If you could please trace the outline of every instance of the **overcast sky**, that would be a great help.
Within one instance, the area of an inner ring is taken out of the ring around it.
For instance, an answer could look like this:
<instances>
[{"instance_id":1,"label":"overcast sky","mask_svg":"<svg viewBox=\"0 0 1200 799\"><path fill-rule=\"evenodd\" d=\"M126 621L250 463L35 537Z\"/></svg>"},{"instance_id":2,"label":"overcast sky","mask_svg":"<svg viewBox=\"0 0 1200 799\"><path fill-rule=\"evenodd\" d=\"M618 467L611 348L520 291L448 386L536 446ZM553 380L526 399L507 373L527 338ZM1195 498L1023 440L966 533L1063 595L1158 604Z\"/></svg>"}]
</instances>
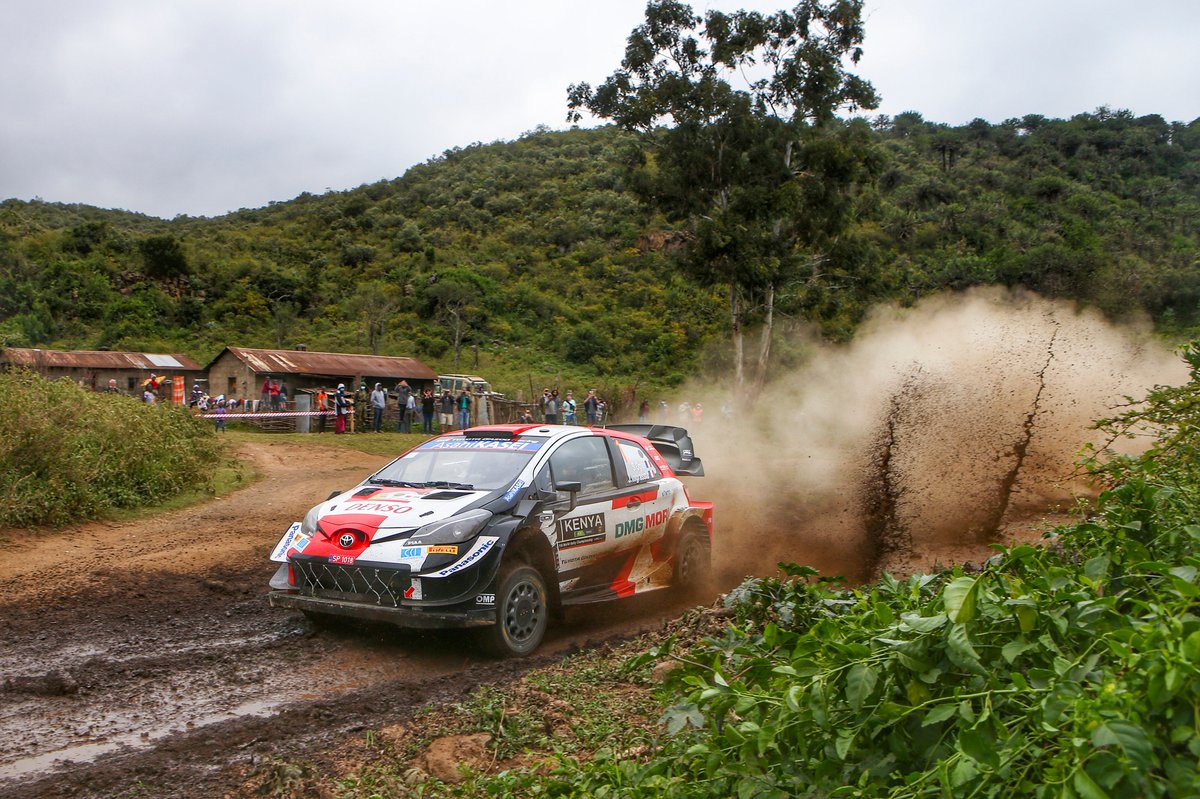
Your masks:
<instances>
[{"instance_id":1,"label":"overcast sky","mask_svg":"<svg viewBox=\"0 0 1200 799\"><path fill-rule=\"evenodd\" d=\"M208 216L401 176L407 168L459 145L514 139L539 125L566 128L566 87L575 81L600 82L618 66L627 35L644 17L645 0L463 0L435 3L400 0L9 0L0 21L0 197L89 204L162 216ZM993 122L1032 113L1064 118L1105 105L1182 122L1200 117L1200 0L1147 0L1134 4L1104 0L867 0L866 52L858 70L883 96L880 114L916 110L929 120L959 125L979 116ZM787 1L693 2L693 8L778 10Z\"/></svg>"}]
</instances>

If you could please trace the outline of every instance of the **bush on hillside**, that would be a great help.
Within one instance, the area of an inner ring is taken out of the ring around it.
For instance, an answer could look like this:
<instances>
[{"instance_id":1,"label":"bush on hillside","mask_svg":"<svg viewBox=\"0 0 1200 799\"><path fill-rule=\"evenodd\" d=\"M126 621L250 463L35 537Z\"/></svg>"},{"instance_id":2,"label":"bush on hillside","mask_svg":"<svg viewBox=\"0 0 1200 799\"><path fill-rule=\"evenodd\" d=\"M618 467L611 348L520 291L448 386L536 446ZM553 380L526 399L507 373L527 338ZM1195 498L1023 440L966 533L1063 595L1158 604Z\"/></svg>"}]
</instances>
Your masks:
<instances>
[{"instance_id":1,"label":"bush on hillside","mask_svg":"<svg viewBox=\"0 0 1200 799\"><path fill-rule=\"evenodd\" d=\"M211 471L219 456L219 445L208 426L198 421L186 409L168 404L148 405L130 397L97 393L80 387L68 380L51 381L31 372L0 373L0 526L62 525L102 515L108 511L158 502L190 489L211 487Z\"/></svg>"}]
</instances>

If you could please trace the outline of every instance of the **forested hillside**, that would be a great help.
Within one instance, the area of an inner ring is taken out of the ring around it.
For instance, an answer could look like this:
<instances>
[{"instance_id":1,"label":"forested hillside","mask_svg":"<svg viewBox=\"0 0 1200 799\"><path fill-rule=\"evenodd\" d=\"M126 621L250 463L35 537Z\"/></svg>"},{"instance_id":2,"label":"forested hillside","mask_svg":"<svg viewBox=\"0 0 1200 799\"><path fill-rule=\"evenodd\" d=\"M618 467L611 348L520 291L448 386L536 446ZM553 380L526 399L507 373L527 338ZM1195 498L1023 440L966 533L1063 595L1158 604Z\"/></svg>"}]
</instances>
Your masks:
<instances>
[{"instance_id":1,"label":"forested hillside","mask_svg":"<svg viewBox=\"0 0 1200 799\"><path fill-rule=\"evenodd\" d=\"M416 355L443 369L484 370L502 390L528 389L527 375L668 387L699 368L721 368L727 309L720 288L706 287L673 262L687 235L648 211L636 195L638 138L610 127L595 130L533 131L517 140L450 150L396 179L209 218L156 219L124 211L14 200L0 204L0 342L6 345L179 351L206 362L226 344ZM1050 296L1076 298L1118 318L1147 311L1165 333L1185 334L1200 325L1200 120L1185 124L1101 109L1063 121L1031 116L994 125L981 120L957 128L925 121L916 112L862 123L871 151L869 176L856 194L853 224L801 278L779 288L777 327L815 323L829 338L846 338L873 303L913 301L930 293L980 284L1022 285Z\"/></svg>"}]
</instances>

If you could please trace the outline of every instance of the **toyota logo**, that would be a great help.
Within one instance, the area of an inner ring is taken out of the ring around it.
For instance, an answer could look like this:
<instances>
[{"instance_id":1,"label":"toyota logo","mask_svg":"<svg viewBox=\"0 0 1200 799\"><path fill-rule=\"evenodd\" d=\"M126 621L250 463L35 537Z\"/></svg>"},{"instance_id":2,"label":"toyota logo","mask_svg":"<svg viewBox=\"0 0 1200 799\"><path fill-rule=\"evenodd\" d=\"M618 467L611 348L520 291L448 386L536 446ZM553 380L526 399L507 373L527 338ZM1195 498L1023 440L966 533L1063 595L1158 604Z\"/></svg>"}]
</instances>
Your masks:
<instances>
[{"instance_id":1,"label":"toyota logo","mask_svg":"<svg viewBox=\"0 0 1200 799\"><path fill-rule=\"evenodd\" d=\"M343 548L349 549L356 545L357 537L350 533L345 533L339 537L339 545Z\"/></svg>"}]
</instances>

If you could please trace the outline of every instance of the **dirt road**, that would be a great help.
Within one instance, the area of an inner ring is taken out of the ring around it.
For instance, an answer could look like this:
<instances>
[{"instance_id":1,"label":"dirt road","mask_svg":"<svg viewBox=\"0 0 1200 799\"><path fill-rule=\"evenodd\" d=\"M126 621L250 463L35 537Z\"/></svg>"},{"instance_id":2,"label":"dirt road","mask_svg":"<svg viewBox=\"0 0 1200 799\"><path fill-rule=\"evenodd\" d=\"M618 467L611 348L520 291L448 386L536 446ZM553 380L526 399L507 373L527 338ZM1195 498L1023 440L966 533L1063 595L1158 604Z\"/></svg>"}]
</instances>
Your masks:
<instances>
[{"instance_id":1,"label":"dirt road","mask_svg":"<svg viewBox=\"0 0 1200 799\"><path fill-rule=\"evenodd\" d=\"M384 461L338 447L246 444L239 455L253 461L264 479L228 498L138 521L88 524L52 533L0 532L0 642L0 797L219 796L235 785L237 767L260 757L317 750L326 739L403 720L410 712L430 703L462 696L481 683L503 681L591 642L656 628L682 606L645 605L570 615L568 629L552 632L537 658L498 662L480 656L464 634L418 634L381 627L318 633L297 613L268 608L264 593L274 567L267 556L283 530L332 489L349 487Z\"/></svg>"}]
</instances>

